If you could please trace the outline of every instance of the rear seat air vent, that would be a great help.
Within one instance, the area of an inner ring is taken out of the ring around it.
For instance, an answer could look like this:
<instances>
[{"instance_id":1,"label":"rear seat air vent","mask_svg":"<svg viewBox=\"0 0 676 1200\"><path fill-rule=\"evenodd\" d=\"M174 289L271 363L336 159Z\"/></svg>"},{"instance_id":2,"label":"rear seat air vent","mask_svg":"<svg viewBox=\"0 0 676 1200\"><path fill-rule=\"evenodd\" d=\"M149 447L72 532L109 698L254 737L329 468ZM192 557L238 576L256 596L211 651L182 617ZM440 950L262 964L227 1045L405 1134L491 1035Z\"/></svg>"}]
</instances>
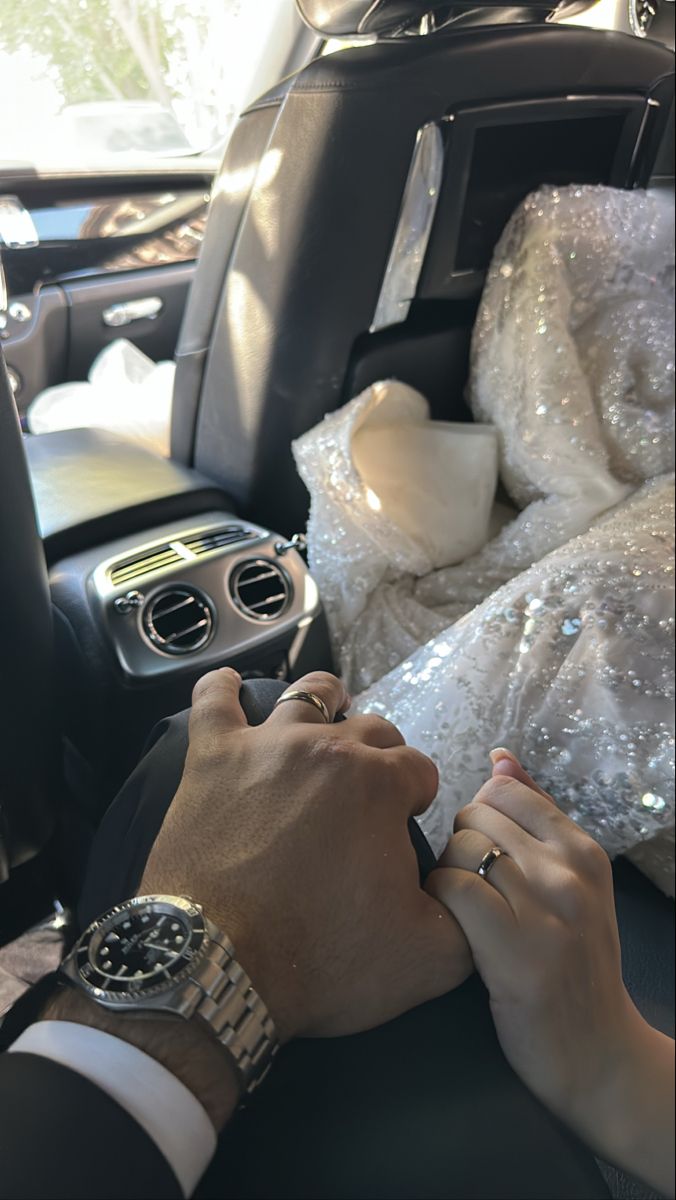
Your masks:
<instances>
[{"instance_id":1,"label":"rear seat air vent","mask_svg":"<svg viewBox=\"0 0 676 1200\"><path fill-rule=\"evenodd\" d=\"M154 645L165 653L175 655L188 654L204 647L210 639L213 629L213 617L211 608L205 597L195 589L181 586L170 586L157 593L146 605L143 612L143 626L146 634Z\"/></svg>"},{"instance_id":2,"label":"rear seat air vent","mask_svg":"<svg viewBox=\"0 0 676 1200\"><path fill-rule=\"evenodd\" d=\"M285 572L271 560L261 559L247 559L239 563L230 576L230 594L236 606L250 618L263 622L270 622L281 616L288 606L292 598L292 585Z\"/></svg>"},{"instance_id":3,"label":"rear seat air vent","mask_svg":"<svg viewBox=\"0 0 676 1200\"><path fill-rule=\"evenodd\" d=\"M255 538L257 534L253 531L238 525L229 525L216 530L206 530L201 533L181 538L182 543L195 555L203 554L225 546Z\"/></svg>"},{"instance_id":4,"label":"rear seat air vent","mask_svg":"<svg viewBox=\"0 0 676 1200\"><path fill-rule=\"evenodd\" d=\"M176 549L170 544L158 546L114 566L110 571L110 581L115 586L120 586L138 577L174 563L185 561Z\"/></svg>"}]
</instances>

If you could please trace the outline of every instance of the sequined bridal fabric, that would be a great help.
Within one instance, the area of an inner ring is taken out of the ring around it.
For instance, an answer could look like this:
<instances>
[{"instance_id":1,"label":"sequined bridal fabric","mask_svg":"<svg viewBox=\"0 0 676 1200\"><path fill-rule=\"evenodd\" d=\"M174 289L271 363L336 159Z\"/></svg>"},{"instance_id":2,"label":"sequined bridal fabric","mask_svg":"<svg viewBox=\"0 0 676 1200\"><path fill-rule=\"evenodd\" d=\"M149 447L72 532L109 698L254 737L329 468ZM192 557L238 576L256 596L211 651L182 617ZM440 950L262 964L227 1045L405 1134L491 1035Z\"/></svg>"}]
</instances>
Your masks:
<instances>
[{"instance_id":1,"label":"sequined bridal fabric","mask_svg":"<svg viewBox=\"0 0 676 1200\"><path fill-rule=\"evenodd\" d=\"M673 892L674 766L673 560L674 546L674 295L673 199L660 193L581 187L536 191L515 212L496 248L474 330L468 394L475 420L498 429L501 481L510 502L495 505L491 536L471 557L434 570L423 529L401 528L355 464L353 447L360 430L395 427L413 435L429 414L422 396L395 380L376 384L300 439L294 447L298 468L311 494L310 563L326 606L338 663L356 698L353 710L379 712L398 724L409 742L434 757L442 779L437 800L420 822L437 852L443 847L455 815L486 779L488 749L508 745L563 808L614 855L625 852L666 891ZM450 474L463 449L449 426L439 426ZM439 481L412 457L411 471L434 501ZM464 513L457 506L442 518L461 527ZM433 520L441 520L439 505L429 503Z\"/></svg>"}]
</instances>

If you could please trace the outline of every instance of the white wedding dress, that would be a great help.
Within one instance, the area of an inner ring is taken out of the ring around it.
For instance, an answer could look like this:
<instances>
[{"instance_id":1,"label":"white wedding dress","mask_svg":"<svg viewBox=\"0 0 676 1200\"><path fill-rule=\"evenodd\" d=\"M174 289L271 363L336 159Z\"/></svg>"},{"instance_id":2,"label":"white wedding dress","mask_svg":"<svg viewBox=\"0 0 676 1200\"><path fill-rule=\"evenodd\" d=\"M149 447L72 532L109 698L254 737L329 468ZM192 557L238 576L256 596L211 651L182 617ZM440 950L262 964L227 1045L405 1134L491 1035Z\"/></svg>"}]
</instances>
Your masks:
<instances>
[{"instance_id":1,"label":"white wedding dress","mask_svg":"<svg viewBox=\"0 0 676 1200\"><path fill-rule=\"evenodd\" d=\"M300 439L294 449L299 470L311 494L309 561L325 604L341 671L356 696L354 711L377 711L397 723L409 742L434 757L442 779L437 799L421 823L436 850L443 848L455 815L487 778L490 747L509 746L557 801L613 854L626 852L666 891L673 892L673 601L674 453L673 200L660 194L580 187L539 190L518 208L497 246L474 331L468 398L480 427L460 437L453 426L426 422L426 401L411 389L394 381L376 384ZM490 506L496 483L487 424L498 432L500 478L511 502ZM436 434L431 470L429 428Z\"/></svg>"}]
</instances>

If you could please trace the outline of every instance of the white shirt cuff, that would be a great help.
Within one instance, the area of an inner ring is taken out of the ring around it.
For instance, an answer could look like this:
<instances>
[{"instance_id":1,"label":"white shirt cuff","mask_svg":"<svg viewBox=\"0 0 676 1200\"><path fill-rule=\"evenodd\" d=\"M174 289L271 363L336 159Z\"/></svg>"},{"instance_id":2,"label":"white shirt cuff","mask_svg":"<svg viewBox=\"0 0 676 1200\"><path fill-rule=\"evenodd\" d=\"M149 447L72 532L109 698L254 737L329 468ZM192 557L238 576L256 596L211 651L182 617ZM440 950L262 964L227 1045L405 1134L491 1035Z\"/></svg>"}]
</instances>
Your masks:
<instances>
[{"instance_id":1,"label":"white shirt cuff","mask_svg":"<svg viewBox=\"0 0 676 1200\"><path fill-rule=\"evenodd\" d=\"M77 1072L92 1082L119 1104L144 1130L157 1146L176 1175L185 1196L190 1196L214 1153L217 1139L214 1127L204 1108L189 1089L161 1064L133 1045L101 1030L73 1022L46 1020L30 1025L8 1049L45 1057Z\"/></svg>"}]
</instances>

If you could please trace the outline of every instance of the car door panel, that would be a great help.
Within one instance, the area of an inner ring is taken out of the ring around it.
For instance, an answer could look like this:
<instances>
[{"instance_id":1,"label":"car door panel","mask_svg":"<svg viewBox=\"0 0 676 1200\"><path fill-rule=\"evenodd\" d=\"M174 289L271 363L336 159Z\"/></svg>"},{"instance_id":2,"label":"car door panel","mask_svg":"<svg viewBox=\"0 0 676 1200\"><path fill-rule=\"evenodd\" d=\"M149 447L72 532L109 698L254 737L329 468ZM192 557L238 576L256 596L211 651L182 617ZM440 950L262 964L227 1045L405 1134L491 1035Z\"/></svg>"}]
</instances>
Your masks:
<instances>
[{"instance_id":1,"label":"car door panel","mask_svg":"<svg viewBox=\"0 0 676 1200\"><path fill-rule=\"evenodd\" d=\"M174 265L125 273L113 273L103 278L85 279L67 282L63 286L68 306L70 334L67 373L69 379L84 379L96 355L109 343L119 337L126 337L155 361L172 358L189 289L194 273L194 263ZM133 311L133 302L147 299L159 300L160 306L156 315L131 319L128 324L107 325L108 311L117 307L123 315L125 310Z\"/></svg>"},{"instance_id":2,"label":"car door panel","mask_svg":"<svg viewBox=\"0 0 676 1200\"><path fill-rule=\"evenodd\" d=\"M177 265L70 281L41 288L36 294L27 293L12 297L11 308L31 315L19 323L9 312L3 345L18 408L22 416L36 395L46 387L68 380L84 380L95 357L107 344L120 337L128 338L154 361L172 359L185 304L195 269L193 262ZM103 315L116 306L123 307L148 297L158 301L157 315L130 320L129 324L107 325Z\"/></svg>"},{"instance_id":3,"label":"car door panel","mask_svg":"<svg viewBox=\"0 0 676 1200\"><path fill-rule=\"evenodd\" d=\"M29 214L35 228L36 244L18 248L3 248L2 256L11 306L1 335L20 413L43 388L68 380L84 380L96 355L115 338L125 336L156 361L172 357L205 226L209 200L210 168L191 173L142 172L137 175L0 178L0 193L15 195ZM137 302L154 300L151 314L138 316Z\"/></svg>"},{"instance_id":4,"label":"car door panel","mask_svg":"<svg viewBox=\"0 0 676 1200\"><path fill-rule=\"evenodd\" d=\"M21 414L38 393L52 383L65 380L68 345L68 312L65 294L60 286L50 285L33 294L29 292L11 296L6 328L2 332L2 343L15 400ZM14 311L22 313L20 320L13 315Z\"/></svg>"}]
</instances>

